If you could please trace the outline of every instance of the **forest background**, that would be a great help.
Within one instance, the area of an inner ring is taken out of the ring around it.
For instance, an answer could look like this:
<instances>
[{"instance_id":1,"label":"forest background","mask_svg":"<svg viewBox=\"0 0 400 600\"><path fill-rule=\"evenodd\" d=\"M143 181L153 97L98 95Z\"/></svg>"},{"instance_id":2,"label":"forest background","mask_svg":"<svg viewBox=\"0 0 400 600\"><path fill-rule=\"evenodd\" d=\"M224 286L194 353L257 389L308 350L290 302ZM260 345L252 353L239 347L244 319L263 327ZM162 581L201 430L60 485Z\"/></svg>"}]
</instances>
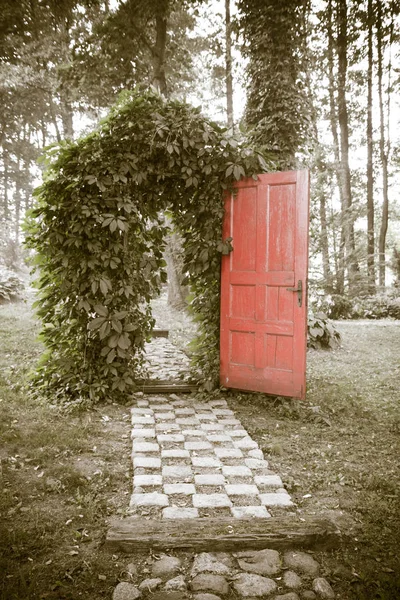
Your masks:
<instances>
[{"instance_id":1,"label":"forest background","mask_svg":"<svg viewBox=\"0 0 400 600\"><path fill-rule=\"evenodd\" d=\"M22 224L26 213L33 205L32 189L41 182L45 148L53 144L52 150L94 127L125 89L153 86L166 96L200 105L203 112L240 136L250 136L277 170L308 167L312 172L310 281L313 305L333 317L364 316L397 316L400 274L400 211L399 188L400 147L399 6L393 0L287 0L202 0L28 0L21 2L1 0L0 27L0 266L18 272L24 260ZM173 239L169 246L173 254L179 254L179 242ZM170 301L179 305L179 290Z\"/></svg>"}]
</instances>

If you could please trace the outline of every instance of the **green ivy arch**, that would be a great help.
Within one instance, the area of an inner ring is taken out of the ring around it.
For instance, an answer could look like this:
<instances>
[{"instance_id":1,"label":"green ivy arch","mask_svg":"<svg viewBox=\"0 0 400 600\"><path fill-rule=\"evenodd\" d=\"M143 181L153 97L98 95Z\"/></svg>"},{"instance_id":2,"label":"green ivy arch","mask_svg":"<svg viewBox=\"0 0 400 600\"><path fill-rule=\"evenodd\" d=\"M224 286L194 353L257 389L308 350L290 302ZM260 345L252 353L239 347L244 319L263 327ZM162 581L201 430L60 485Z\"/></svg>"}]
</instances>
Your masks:
<instances>
[{"instance_id":1,"label":"green ivy arch","mask_svg":"<svg viewBox=\"0 0 400 600\"><path fill-rule=\"evenodd\" d=\"M217 379L219 358L219 279L221 254L228 249L221 236L223 190L231 186L235 180L265 170L266 165L259 153L202 116L197 109L177 101L167 101L155 93L132 92L123 98L94 132L81 139L50 152L44 183L35 192L37 203L28 224L27 245L35 250L39 295L36 305L43 323L42 336L46 349L34 377L35 389L43 394L60 400L98 402L111 397L115 399L134 390L143 365L143 349L154 324L149 303L166 277L162 253L166 229L161 211L170 211L172 221L183 237L185 267L193 295L192 307L200 326L195 362L209 386Z\"/></svg>"}]
</instances>

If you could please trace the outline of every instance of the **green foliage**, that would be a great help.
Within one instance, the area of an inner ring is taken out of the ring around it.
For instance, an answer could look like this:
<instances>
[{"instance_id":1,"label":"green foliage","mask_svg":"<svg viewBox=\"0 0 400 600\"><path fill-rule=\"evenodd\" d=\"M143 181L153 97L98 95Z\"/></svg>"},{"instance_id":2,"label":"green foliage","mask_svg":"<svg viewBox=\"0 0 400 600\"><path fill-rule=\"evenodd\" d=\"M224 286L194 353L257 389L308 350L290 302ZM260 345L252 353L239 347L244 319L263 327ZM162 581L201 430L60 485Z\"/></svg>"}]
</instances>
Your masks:
<instances>
[{"instance_id":1,"label":"green foliage","mask_svg":"<svg viewBox=\"0 0 400 600\"><path fill-rule=\"evenodd\" d=\"M373 319L391 318L400 319L400 298L389 294L380 294L368 297L354 297L350 298L337 294L328 295L323 301L318 302L318 309L324 311L330 319L358 319L362 318Z\"/></svg>"},{"instance_id":2,"label":"green foliage","mask_svg":"<svg viewBox=\"0 0 400 600\"><path fill-rule=\"evenodd\" d=\"M340 334L329 320L326 314L320 312L315 314L310 313L308 319L308 347L316 349L329 348L333 349L339 345L341 338Z\"/></svg>"},{"instance_id":3,"label":"green foliage","mask_svg":"<svg viewBox=\"0 0 400 600\"><path fill-rule=\"evenodd\" d=\"M295 154L303 147L308 136L310 125L310 103L307 90L304 59L305 39L305 17L304 6L296 0L240 0L238 4L240 25L245 41L243 52L249 59L247 68L248 82L248 99L246 109L246 124L252 128L253 139L265 148L266 152L271 154L281 170L289 169L295 167Z\"/></svg>"},{"instance_id":4,"label":"green foliage","mask_svg":"<svg viewBox=\"0 0 400 600\"><path fill-rule=\"evenodd\" d=\"M7 302L11 302L19 300L23 297L24 285L22 281L16 274L5 267L0 266L0 304Z\"/></svg>"},{"instance_id":5,"label":"green foliage","mask_svg":"<svg viewBox=\"0 0 400 600\"><path fill-rule=\"evenodd\" d=\"M28 228L27 246L36 250L37 286L39 290L38 313L43 322L42 339L47 349L35 377L36 389L54 399L93 402L124 396L135 388L135 381L143 370L143 349L154 323L148 303L158 293L165 277L163 253L166 228L160 211L171 210L174 224L183 239L185 271L194 297L192 307L197 316L200 334L194 360L208 382L214 381L218 370L220 260L224 247L221 241L223 191L243 175L251 175L260 171L265 164L258 154L200 115L198 110L177 101L167 102L154 93L133 92L125 95L96 131L75 143L68 143L49 151L45 183L36 190L37 207L32 212Z\"/></svg>"}]
</instances>

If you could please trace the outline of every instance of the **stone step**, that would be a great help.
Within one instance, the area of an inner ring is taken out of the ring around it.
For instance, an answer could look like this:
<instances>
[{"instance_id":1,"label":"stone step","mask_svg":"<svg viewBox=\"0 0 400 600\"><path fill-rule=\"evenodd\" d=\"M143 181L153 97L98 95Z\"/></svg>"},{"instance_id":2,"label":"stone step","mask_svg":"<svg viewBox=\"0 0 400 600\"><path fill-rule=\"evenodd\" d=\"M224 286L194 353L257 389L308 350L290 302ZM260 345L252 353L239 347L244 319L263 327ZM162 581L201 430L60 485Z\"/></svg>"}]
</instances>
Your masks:
<instances>
[{"instance_id":1,"label":"stone step","mask_svg":"<svg viewBox=\"0 0 400 600\"><path fill-rule=\"evenodd\" d=\"M146 394L152 395L165 394L169 394L173 393L178 394L184 393L185 394L196 392L198 391L198 386L194 384L189 384L184 382L178 381L160 381L149 381L137 384L138 390Z\"/></svg>"}]
</instances>

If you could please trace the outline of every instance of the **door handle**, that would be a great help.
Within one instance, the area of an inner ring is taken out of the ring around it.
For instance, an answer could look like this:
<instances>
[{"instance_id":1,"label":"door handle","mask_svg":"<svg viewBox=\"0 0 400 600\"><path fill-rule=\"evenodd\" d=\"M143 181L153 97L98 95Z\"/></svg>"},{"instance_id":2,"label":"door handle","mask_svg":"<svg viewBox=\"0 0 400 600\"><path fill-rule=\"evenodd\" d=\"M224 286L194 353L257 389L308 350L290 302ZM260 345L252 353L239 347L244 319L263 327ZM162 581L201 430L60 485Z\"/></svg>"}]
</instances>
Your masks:
<instances>
[{"instance_id":1,"label":"door handle","mask_svg":"<svg viewBox=\"0 0 400 600\"><path fill-rule=\"evenodd\" d=\"M287 291L297 292L297 302L299 307L303 306L302 305L303 291L303 287L302 280L298 280L297 288L293 287L286 288Z\"/></svg>"}]
</instances>

